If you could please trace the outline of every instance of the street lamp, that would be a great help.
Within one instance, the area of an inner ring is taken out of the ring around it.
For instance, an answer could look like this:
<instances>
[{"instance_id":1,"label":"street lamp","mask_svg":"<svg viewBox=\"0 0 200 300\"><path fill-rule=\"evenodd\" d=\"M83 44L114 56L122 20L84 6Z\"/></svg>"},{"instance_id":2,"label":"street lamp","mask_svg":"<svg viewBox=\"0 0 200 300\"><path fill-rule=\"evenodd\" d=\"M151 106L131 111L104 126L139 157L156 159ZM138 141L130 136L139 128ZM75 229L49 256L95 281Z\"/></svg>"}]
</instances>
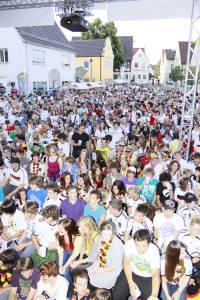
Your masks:
<instances>
[{"instance_id":1,"label":"street lamp","mask_svg":"<svg viewBox=\"0 0 200 300\"><path fill-rule=\"evenodd\" d=\"M93 59L90 59L90 68L91 76L91 80L90 80L92 83L92 67Z\"/></svg>"}]
</instances>

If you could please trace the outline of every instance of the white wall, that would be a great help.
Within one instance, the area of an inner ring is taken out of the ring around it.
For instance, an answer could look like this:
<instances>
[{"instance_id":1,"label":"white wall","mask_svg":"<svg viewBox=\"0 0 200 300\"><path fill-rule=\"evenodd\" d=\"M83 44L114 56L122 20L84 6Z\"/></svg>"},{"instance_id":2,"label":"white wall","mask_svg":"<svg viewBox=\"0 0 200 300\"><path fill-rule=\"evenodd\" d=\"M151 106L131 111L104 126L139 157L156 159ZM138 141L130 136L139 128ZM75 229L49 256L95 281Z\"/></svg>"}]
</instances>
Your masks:
<instances>
[{"instance_id":1,"label":"white wall","mask_svg":"<svg viewBox=\"0 0 200 300\"><path fill-rule=\"evenodd\" d=\"M0 48L7 48L8 50L8 63L0 63L0 80L3 84L7 84L7 82L9 82L13 81L17 83L17 75L22 72L26 72L26 49L22 42L20 40L20 36L19 38L18 34L14 28L1 28L0 31L0 36L2 37L0 40Z\"/></svg>"},{"instance_id":2,"label":"white wall","mask_svg":"<svg viewBox=\"0 0 200 300\"><path fill-rule=\"evenodd\" d=\"M140 48L135 54L133 57L132 62L131 70L132 74L131 75L131 79L135 74L135 83L140 84L147 84L149 81L149 60L145 53ZM136 69L135 64L136 63L138 63L138 67ZM141 79L138 78L138 75L141 75ZM143 76L147 76L146 77L144 80Z\"/></svg>"},{"instance_id":3,"label":"white wall","mask_svg":"<svg viewBox=\"0 0 200 300\"><path fill-rule=\"evenodd\" d=\"M160 80L161 84L166 84L167 81L169 81L169 75L171 72L171 70L174 66L175 62L171 60L167 60L165 56L162 61L160 67Z\"/></svg>"},{"instance_id":4,"label":"white wall","mask_svg":"<svg viewBox=\"0 0 200 300\"><path fill-rule=\"evenodd\" d=\"M47 81L47 86L49 89L49 72L53 69L57 69L59 72L61 77L61 81L75 81L75 54L71 52L47 48L30 44L24 43L15 28L0 28L0 36L4 38L0 38L0 48L8 48L8 63L0 63L0 83L3 83L5 85L9 82L15 82L18 88L18 83L17 76L22 72L26 72L29 76L29 91L32 91L32 83L35 81ZM32 49L37 49L45 52L45 65L34 65L32 62ZM70 67L62 67L62 59L63 55L70 56Z\"/></svg>"}]
</instances>

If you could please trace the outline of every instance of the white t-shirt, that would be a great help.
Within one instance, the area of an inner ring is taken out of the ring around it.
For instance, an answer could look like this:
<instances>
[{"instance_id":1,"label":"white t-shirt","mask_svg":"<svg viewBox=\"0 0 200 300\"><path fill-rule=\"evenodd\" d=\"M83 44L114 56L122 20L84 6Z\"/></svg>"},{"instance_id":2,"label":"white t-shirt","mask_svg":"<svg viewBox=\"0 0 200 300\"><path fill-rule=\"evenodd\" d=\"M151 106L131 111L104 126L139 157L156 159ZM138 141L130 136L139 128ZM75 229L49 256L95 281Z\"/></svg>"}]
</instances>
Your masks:
<instances>
[{"instance_id":1,"label":"white t-shirt","mask_svg":"<svg viewBox=\"0 0 200 300\"><path fill-rule=\"evenodd\" d=\"M193 217L196 216L200 216L200 210L199 206L196 205L193 209L190 210L186 207L188 206L183 207L178 211L178 215L180 215L183 219L185 223L185 227L188 228Z\"/></svg>"},{"instance_id":2,"label":"white t-shirt","mask_svg":"<svg viewBox=\"0 0 200 300\"><path fill-rule=\"evenodd\" d=\"M3 226L8 227L8 233L10 233L12 235L16 234L18 231L22 230L26 230L27 227L25 217L23 213L17 209L13 216L12 216L8 214L3 213L1 218L3 225Z\"/></svg>"},{"instance_id":3,"label":"white t-shirt","mask_svg":"<svg viewBox=\"0 0 200 300\"><path fill-rule=\"evenodd\" d=\"M58 230L58 222L54 225L49 225L44 219L40 219L36 224L34 233L32 233L36 236L37 236L38 241L41 246L45 246L48 247L49 245L50 244L56 242L56 238L55 235Z\"/></svg>"},{"instance_id":4,"label":"white t-shirt","mask_svg":"<svg viewBox=\"0 0 200 300\"><path fill-rule=\"evenodd\" d=\"M20 167L18 171L15 172L10 166L9 171L9 175L8 175L10 180L10 184L17 187L23 184L25 189L29 188L28 187L28 178L27 171L21 167Z\"/></svg>"},{"instance_id":5,"label":"white t-shirt","mask_svg":"<svg viewBox=\"0 0 200 300\"><path fill-rule=\"evenodd\" d=\"M137 248L136 250L135 244L133 239L130 239L125 245L125 253L126 257L130 260L131 268L133 273L139 276L146 277L152 277L151 270L154 269L160 269L160 256L159 251L156 245L150 243L146 252L143 254L138 253Z\"/></svg>"},{"instance_id":6,"label":"white t-shirt","mask_svg":"<svg viewBox=\"0 0 200 300\"><path fill-rule=\"evenodd\" d=\"M127 199L127 206L131 208L131 214L128 215L130 216L134 216L136 208L138 207L138 205L146 203L146 198L144 196L140 195L138 199L139 200L134 200L130 198Z\"/></svg>"},{"instance_id":7,"label":"white t-shirt","mask_svg":"<svg viewBox=\"0 0 200 300\"><path fill-rule=\"evenodd\" d=\"M33 220L31 219L26 219L27 228L26 232L27 231L26 237L30 239L31 239L32 235L35 231L35 229L39 221L43 218L42 215L38 214L37 214Z\"/></svg>"},{"instance_id":8,"label":"white t-shirt","mask_svg":"<svg viewBox=\"0 0 200 300\"><path fill-rule=\"evenodd\" d=\"M134 218L131 218L128 222L127 228L127 232L130 234L132 230L132 236L133 236L135 232L141 229L145 229L149 230L150 233L154 232L153 231L153 225L150 219L146 217L144 217L144 219L142 223L140 223L136 222Z\"/></svg>"},{"instance_id":9,"label":"white t-shirt","mask_svg":"<svg viewBox=\"0 0 200 300\"><path fill-rule=\"evenodd\" d=\"M199 257L200 255L200 238L196 237L191 237L187 231L180 233L177 237L179 241L180 241L186 246L187 252L190 256L191 257Z\"/></svg>"},{"instance_id":10,"label":"white t-shirt","mask_svg":"<svg viewBox=\"0 0 200 300\"><path fill-rule=\"evenodd\" d=\"M170 243L169 242L176 238L177 233L185 228L185 225L183 220L182 217L174 213L170 219L167 219L164 215L164 213L159 213L157 214L156 214L153 220L153 224L154 228L158 228L159 235L158 238L158 246L160 249L164 246L166 246Z\"/></svg>"},{"instance_id":11,"label":"white t-shirt","mask_svg":"<svg viewBox=\"0 0 200 300\"><path fill-rule=\"evenodd\" d=\"M110 211L109 209L106 214L106 220L110 220L116 225L117 233L119 236L123 236L127 228L128 218L128 217L125 211L123 209L121 213L118 217L113 216L113 215Z\"/></svg>"},{"instance_id":12,"label":"white t-shirt","mask_svg":"<svg viewBox=\"0 0 200 300\"><path fill-rule=\"evenodd\" d=\"M42 294L43 293L44 293L49 296L48 300L66 300L67 293L69 284L67 280L62 276L61 275L57 275L56 284L53 288L49 283L44 283L41 278L37 285L37 292L36 294L37 296Z\"/></svg>"},{"instance_id":13,"label":"white t-shirt","mask_svg":"<svg viewBox=\"0 0 200 300\"><path fill-rule=\"evenodd\" d=\"M0 169L0 183L2 183L5 178L5 177L9 177L9 168L5 166L4 165L3 169Z\"/></svg>"},{"instance_id":14,"label":"white t-shirt","mask_svg":"<svg viewBox=\"0 0 200 300\"><path fill-rule=\"evenodd\" d=\"M65 154L66 158L67 157L70 155L70 147L69 143L65 142L67 143L63 143L62 145L62 143L58 143L58 149Z\"/></svg>"}]
</instances>

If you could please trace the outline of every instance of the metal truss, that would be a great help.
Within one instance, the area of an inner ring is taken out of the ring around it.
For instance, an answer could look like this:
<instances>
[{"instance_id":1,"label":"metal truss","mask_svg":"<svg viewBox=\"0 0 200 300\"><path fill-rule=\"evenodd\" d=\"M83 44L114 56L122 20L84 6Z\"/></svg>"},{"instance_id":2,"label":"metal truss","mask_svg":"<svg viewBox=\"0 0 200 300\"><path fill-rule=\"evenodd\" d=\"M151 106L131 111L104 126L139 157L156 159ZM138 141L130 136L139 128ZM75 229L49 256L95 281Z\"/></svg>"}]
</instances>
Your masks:
<instances>
[{"instance_id":1,"label":"metal truss","mask_svg":"<svg viewBox=\"0 0 200 300\"><path fill-rule=\"evenodd\" d=\"M184 98L183 96L182 111L181 121L180 136L180 141L182 145L182 157L187 160L189 160L191 139L194 120L195 113L196 99L196 95L198 84L198 78L200 67L200 6L200 0L193 0L192 9L190 30L189 37L187 57L187 64L185 77Z\"/></svg>"},{"instance_id":2,"label":"metal truss","mask_svg":"<svg viewBox=\"0 0 200 300\"><path fill-rule=\"evenodd\" d=\"M0 10L5 10L18 9L27 8L44 7L55 6L61 9L61 8L65 8L73 6L82 7L82 8L90 6L92 6L97 3L109 2L113 2L113 0L0 0Z\"/></svg>"}]
</instances>

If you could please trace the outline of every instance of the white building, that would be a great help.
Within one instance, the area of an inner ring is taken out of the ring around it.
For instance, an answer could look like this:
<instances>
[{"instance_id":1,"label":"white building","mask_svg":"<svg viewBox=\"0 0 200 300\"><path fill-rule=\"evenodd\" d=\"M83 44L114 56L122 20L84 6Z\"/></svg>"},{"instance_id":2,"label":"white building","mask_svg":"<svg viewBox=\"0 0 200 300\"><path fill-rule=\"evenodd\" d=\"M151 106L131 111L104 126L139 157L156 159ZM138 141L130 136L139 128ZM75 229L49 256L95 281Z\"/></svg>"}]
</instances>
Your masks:
<instances>
[{"instance_id":1,"label":"white building","mask_svg":"<svg viewBox=\"0 0 200 300\"><path fill-rule=\"evenodd\" d=\"M174 68L175 62L176 51L171 49L164 49L163 51L162 49L162 54L160 66L160 83L165 85L166 84L170 81L169 76L171 72L172 68Z\"/></svg>"},{"instance_id":2,"label":"white building","mask_svg":"<svg viewBox=\"0 0 200 300\"><path fill-rule=\"evenodd\" d=\"M131 70L131 74L132 82L138 84L148 84L149 80L149 60L145 52L145 49L143 48L133 48L133 54Z\"/></svg>"},{"instance_id":3,"label":"white building","mask_svg":"<svg viewBox=\"0 0 200 300\"><path fill-rule=\"evenodd\" d=\"M7 87L14 86L19 89L20 93L41 91L43 94L47 89L56 88L67 82L74 82L75 78L75 56L74 49L72 48L57 24L55 23L54 25L13 28L0 28L0 34L2 38L0 40L0 83Z\"/></svg>"}]
</instances>

